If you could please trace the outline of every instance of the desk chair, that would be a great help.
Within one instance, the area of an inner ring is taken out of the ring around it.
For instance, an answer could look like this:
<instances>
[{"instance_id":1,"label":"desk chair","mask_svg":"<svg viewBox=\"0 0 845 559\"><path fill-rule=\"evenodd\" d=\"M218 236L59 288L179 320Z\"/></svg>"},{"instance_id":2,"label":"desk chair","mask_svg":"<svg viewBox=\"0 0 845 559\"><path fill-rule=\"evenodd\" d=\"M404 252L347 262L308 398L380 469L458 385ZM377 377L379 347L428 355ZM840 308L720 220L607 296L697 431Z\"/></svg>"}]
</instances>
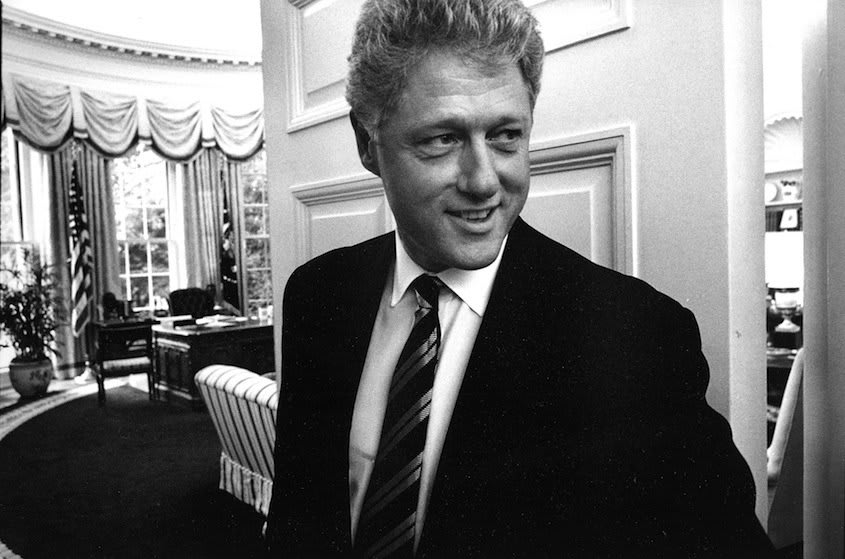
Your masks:
<instances>
[{"instance_id":1,"label":"desk chair","mask_svg":"<svg viewBox=\"0 0 845 559\"><path fill-rule=\"evenodd\" d=\"M96 350L96 377L98 385L98 402L101 407L105 404L105 395L104 380L106 376L123 376L133 373L146 372L148 380L150 399L154 399L156 389L153 377L152 330L153 321L111 321L94 323Z\"/></svg>"},{"instance_id":2,"label":"desk chair","mask_svg":"<svg viewBox=\"0 0 845 559\"><path fill-rule=\"evenodd\" d=\"M769 493L769 503L768 534L777 550L803 541L803 405L802 392L804 361L804 348L797 353L789 374L776 424L772 441L767 450L767 462Z\"/></svg>"},{"instance_id":3,"label":"desk chair","mask_svg":"<svg viewBox=\"0 0 845 559\"><path fill-rule=\"evenodd\" d=\"M194 318L199 318L213 314L214 308L214 300L213 295L204 289L196 287L190 287L188 288L175 290L170 293L168 299L169 299L170 313L174 316L191 314Z\"/></svg>"}]
</instances>

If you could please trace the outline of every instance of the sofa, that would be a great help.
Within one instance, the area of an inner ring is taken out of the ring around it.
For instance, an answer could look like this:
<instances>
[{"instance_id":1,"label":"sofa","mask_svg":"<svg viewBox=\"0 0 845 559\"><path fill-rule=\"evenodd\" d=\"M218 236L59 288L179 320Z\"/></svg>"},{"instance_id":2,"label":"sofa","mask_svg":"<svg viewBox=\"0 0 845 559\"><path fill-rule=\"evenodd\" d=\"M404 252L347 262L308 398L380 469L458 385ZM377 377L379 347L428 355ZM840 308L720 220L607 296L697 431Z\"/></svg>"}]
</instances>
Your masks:
<instances>
[{"instance_id":1,"label":"sofa","mask_svg":"<svg viewBox=\"0 0 845 559\"><path fill-rule=\"evenodd\" d=\"M274 469L275 422L278 403L278 389L273 373L262 375L238 367L226 365L211 365L201 370L193 377L217 431L221 444L219 487L266 516L271 498Z\"/></svg>"}]
</instances>

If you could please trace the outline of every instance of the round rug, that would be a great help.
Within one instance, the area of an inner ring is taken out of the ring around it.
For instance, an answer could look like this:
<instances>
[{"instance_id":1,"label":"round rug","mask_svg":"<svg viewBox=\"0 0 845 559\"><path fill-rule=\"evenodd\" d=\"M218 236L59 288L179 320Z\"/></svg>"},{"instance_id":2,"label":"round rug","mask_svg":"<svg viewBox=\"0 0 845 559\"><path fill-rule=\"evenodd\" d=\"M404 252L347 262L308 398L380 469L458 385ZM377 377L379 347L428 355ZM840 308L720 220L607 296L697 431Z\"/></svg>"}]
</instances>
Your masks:
<instances>
[{"instance_id":1,"label":"round rug","mask_svg":"<svg viewBox=\"0 0 845 559\"><path fill-rule=\"evenodd\" d=\"M106 407L98 407L95 392L79 396L47 409L9 431L0 442L0 542L25 559L61 557L262 557L260 532L264 517L217 488L220 446L209 414L190 410L174 404L150 401L146 394L128 385L108 390Z\"/></svg>"}]
</instances>

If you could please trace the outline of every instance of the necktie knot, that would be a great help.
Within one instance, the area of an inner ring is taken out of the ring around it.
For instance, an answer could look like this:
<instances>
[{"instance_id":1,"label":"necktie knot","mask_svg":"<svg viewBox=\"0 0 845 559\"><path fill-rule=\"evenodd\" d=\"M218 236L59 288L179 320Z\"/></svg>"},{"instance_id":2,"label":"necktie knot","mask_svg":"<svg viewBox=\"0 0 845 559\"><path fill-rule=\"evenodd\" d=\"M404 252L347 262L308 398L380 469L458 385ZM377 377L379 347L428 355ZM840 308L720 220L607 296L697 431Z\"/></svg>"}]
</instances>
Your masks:
<instances>
[{"instance_id":1,"label":"necktie knot","mask_svg":"<svg viewBox=\"0 0 845 559\"><path fill-rule=\"evenodd\" d=\"M415 291L418 297L418 303L423 307L437 309L439 291L442 284L441 280L435 276L424 274L420 274L410 285ZM426 303L424 306L423 301Z\"/></svg>"}]
</instances>

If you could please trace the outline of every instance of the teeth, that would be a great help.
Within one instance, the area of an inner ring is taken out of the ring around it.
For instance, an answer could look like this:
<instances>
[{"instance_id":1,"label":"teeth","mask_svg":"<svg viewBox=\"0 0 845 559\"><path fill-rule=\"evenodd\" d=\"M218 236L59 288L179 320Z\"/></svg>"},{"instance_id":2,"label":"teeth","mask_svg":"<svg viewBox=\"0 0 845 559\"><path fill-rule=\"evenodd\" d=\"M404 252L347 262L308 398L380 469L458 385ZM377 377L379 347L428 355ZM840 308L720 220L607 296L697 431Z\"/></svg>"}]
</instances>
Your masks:
<instances>
[{"instance_id":1,"label":"teeth","mask_svg":"<svg viewBox=\"0 0 845 559\"><path fill-rule=\"evenodd\" d=\"M483 220L487 218L491 212L491 210L462 211L460 212L461 218L468 220Z\"/></svg>"}]
</instances>

